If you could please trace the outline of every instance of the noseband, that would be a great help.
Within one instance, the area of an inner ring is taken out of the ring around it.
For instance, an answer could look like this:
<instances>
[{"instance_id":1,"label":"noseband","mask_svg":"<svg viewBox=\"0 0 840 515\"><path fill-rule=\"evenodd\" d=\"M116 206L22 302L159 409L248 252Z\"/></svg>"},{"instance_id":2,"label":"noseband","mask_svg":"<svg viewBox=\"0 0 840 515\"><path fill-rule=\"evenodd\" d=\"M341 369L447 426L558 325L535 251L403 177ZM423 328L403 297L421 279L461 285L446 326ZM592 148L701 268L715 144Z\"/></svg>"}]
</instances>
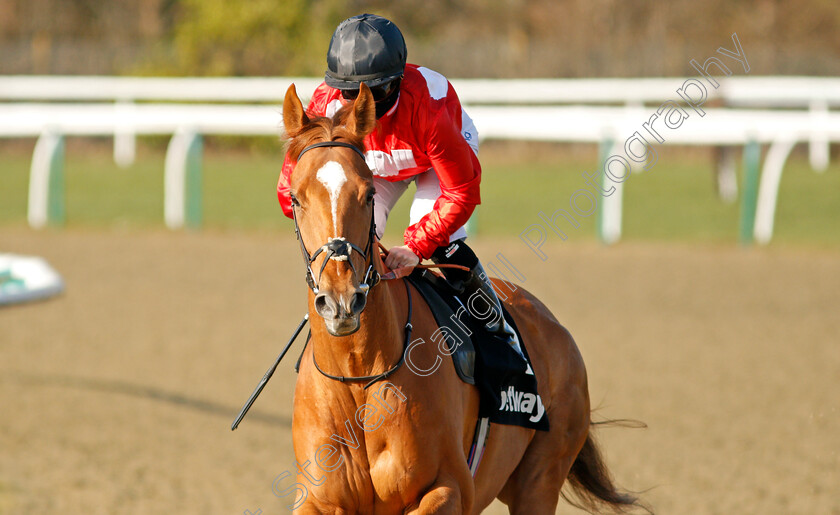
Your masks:
<instances>
[{"instance_id":1,"label":"noseband","mask_svg":"<svg viewBox=\"0 0 840 515\"><path fill-rule=\"evenodd\" d=\"M341 261L347 261L356 276L356 270L351 257L352 252L356 252L362 256L364 261L368 266L363 279L359 286L366 296L371 288L379 282L380 278L379 273L373 268L372 251L376 235L373 200L371 202L371 216L369 230L369 239L364 249L348 241L342 237L331 238L323 245L318 248L313 254L309 253L303 241L296 216L295 203L291 203L296 235L299 242L306 269L306 281L310 289L317 294L319 290L319 282L328 260ZM357 147L345 142L330 141L316 143L305 147L298 156L297 162L299 162L302 156L311 149L323 147L343 147L352 149L364 160L364 153ZM326 253L318 274L318 281L315 280L311 265L321 253Z\"/></svg>"}]
</instances>

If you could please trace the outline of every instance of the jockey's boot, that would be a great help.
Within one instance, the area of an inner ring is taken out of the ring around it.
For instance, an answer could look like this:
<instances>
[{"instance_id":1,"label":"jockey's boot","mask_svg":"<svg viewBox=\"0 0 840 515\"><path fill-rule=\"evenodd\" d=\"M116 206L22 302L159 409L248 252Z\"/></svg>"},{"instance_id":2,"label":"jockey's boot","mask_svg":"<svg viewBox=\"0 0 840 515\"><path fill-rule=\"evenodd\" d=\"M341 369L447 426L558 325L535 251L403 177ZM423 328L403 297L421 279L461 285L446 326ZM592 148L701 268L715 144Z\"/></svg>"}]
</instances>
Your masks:
<instances>
[{"instance_id":1,"label":"jockey's boot","mask_svg":"<svg viewBox=\"0 0 840 515\"><path fill-rule=\"evenodd\" d=\"M464 291L461 297L466 306L470 315L482 321L489 332L512 347L524 360L524 354L518 337L514 329L504 318L501 303L489 278L479 261L471 270L469 276L464 283Z\"/></svg>"},{"instance_id":2,"label":"jockey's boot","mask_svg":"<svg viewBox=\"0 0 840 515\"><path fill-rule=\"evenodd\" d=\"M436 263L455 264L465 267L470 271L448 268L441 269L443 273L449 281L457 285L463 285L464 291L459 296L465 305L470 316L485 323L488 332L510 345L524 359L524 354L519 340L513 328L504 319L500 301L478 258L472 250L463 239L458 239L445 246L439 247L434 253L431 259Z\"/></svg>"}]
</instances>

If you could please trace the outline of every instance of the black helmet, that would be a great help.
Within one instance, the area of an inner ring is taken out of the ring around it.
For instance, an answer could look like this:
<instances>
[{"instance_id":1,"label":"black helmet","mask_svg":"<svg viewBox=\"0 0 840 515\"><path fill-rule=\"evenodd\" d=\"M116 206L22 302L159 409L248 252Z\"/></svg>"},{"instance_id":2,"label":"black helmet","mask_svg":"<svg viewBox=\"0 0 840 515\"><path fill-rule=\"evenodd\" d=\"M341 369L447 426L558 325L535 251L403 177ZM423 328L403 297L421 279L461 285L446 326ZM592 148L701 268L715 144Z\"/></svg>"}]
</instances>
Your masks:
<instances>
[{"instance_id":1,"label":"black helmet","mask_svg":"<svg viewBox=\"0 0 840 515\"><path fill-rule=\"evenodd\" d=\"M362 81L371 88L394 80L403 74L406 63L406 45L402 34L395 24L383 17L370 14L363 14L346 19L340 23L331 39L327 57L328 68L325 75L325 81L328 86L339 89L358 89Z\"/></svg>"}]
</instances>

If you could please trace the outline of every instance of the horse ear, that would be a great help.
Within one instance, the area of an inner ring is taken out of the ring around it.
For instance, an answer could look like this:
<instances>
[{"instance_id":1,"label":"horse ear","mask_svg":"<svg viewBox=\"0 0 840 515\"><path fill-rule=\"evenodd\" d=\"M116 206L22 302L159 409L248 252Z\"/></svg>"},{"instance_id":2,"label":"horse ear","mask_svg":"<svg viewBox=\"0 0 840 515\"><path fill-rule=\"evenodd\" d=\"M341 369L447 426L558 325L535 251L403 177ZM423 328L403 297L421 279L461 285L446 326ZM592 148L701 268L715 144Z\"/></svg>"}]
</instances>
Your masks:
<instances>
[{"instance_id":1,"label":"horse ear","mask_svg":"<svg viewBox=\"0 0 840 515\"><path fill-rule=\"evenodd\" d=\"M291 138L299 134L304 126L309 123L309 119L296 92L295 84L291 84L287 90L283 105L283 122L286 135Z\"/></svg>"},{"instance_id":2,"label":"horse ear","mask_svg":"<svg viewBox=\"0 0 840 515\"><path fill-rule=\"evenodd\" d=\"M361 138L365 137L375 129L376 123L375 102L368 86L363 83L360 86L360 90L345 124L349 130Z\"/></svg>"}]
</instances>

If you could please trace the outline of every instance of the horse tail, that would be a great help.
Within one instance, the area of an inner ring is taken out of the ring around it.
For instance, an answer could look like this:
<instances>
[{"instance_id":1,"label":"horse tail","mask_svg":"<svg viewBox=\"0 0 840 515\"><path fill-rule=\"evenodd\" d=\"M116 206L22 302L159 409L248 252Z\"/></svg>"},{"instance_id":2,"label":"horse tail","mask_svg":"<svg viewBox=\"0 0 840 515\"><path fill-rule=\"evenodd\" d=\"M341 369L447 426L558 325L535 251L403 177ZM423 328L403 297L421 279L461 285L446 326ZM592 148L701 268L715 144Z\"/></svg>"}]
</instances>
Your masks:
<instances>
[{"instance_id":1,"label":"horse tail","mask_svg":"<svg viewBox=\"0 0 840 515\"><path fill-rule=\"evenodd\" d=\"M574 498L570 498L566 491L561 492L562 497L571 504L590 513L601 513L605 510L615 513L626 513L636 508L653 515L652 510L640 501L638 497L632 493L620 490L615 484L603 458L593 432L590 430L582 448L571 467L567 480ZM591 425L620 425L627 424L644 427L644 424L627 421L616 421L595 422Z\"/></svg>"}]
</instances>

